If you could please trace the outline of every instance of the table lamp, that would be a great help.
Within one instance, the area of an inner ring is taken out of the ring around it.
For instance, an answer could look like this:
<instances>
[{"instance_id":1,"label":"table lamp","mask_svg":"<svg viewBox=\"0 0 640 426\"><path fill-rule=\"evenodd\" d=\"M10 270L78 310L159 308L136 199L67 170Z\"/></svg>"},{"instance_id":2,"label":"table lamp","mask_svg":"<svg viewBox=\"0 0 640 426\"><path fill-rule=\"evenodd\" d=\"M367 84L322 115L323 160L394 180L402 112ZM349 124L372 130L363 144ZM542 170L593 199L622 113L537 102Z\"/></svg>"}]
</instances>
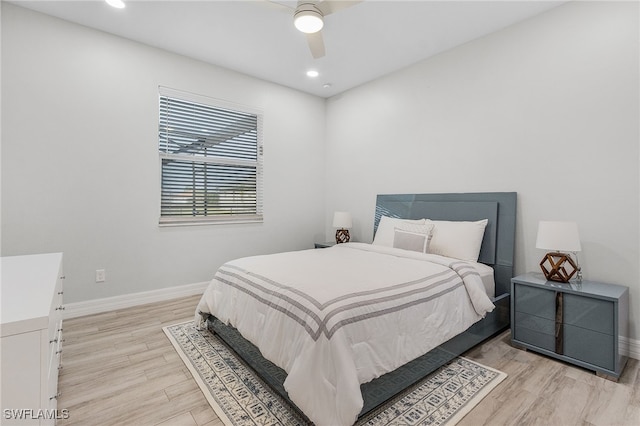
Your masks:
<instances>
[{"instance_id":1,"label":"table lamp","mask_svg":"<svg viewBox=\"0 0 640 426\"><path fill-rule=\"evenodd\" d=\"M336 231L336 243L344 243L349 242L350 238L349 232L347 228L352 228L352 218L350 212L335 212L333 220L333 227L338 228Z\"/></svg>"},{"instance_id":2,"label":"table lamp","mask_svg":"<svg viewBox=\"0 0 640 426\"><path fill-rule=\"evenodd\" d=\"M581 250L580 242L577 223L573 222L547 221L540 221L537 235L536 248L550 250L554 251L546 253L540 264L541 268L547 280L568 283L579 268L571 257L569 252L575 253Z\"/></svg>"}]
</instances>

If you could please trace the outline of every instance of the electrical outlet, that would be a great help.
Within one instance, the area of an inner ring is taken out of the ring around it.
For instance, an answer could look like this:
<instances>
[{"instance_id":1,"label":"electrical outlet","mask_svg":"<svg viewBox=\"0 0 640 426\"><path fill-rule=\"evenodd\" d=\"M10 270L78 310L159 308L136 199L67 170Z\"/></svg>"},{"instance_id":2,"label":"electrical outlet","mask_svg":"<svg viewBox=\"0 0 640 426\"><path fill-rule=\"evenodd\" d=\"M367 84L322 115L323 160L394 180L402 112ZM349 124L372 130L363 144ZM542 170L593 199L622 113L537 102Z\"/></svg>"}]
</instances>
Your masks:
<instances>
[{"instance_id":1,"label":"electrical outlet","mask_svg":"<svg viewBox=\"0 0 640 426\"><path fill-rule=\"evenodd\" d=\"M95 281L98 283L105 282L106 280L106 270L104 269L97 269L96 272Z\"/></svg>"}]
</instances>

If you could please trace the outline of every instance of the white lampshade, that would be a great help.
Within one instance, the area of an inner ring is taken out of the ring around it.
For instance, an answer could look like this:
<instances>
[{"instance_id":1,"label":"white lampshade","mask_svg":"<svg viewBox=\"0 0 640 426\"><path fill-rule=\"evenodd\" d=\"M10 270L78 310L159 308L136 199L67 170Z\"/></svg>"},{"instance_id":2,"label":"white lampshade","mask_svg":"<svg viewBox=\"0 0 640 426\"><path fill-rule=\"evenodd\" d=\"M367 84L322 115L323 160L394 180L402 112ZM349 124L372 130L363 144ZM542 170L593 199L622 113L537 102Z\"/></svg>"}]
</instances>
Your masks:
<instances>
[{"instance_id":1,"label":"white lampshade","mask_svg":"<svg viewBox=\"0 0 640 426\"><path fill-rule=\"evenodd\" d=\"M334 212L333 225L334 228L347 229L352 227L352 218L350 212Z\"/></svg>"},{"instance_id":2,"label":"white lampshade","mask_svg":"<svg viewBox=\"0 0 640 426\"><path fill-rule=\"evenodd\" d=\"M547 221L540 221L539 223L536 244L536 248L548 250L554 250L560 252L577 252L581 251L581 247L577 223L573 222Z\"/></svg>"},{"instance_id":3,"label":"white lampshade","mask_svg":"<svg viewBox=\"0 0 640 426\"><path fill-rule=\"evenodd\" d=\"M302 32L311 34L320 31L323 27L323 16L315 6L311 4L305 4L300 6L294 15L294 24L297 29Z\"/></svg>"}]
</instances>

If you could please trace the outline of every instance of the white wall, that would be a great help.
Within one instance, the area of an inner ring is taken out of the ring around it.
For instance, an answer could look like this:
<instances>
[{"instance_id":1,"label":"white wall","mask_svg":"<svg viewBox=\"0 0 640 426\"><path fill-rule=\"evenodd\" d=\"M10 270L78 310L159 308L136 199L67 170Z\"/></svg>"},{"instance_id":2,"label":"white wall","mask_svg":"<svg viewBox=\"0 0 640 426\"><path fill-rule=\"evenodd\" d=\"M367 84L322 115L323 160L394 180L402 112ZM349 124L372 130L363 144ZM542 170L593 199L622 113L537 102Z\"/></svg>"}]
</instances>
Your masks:
<instances>
[{"instance_id":1,"label":"white wall","mask_svg":"<svg viewBox=\"0 0 640 426\"><path fill-rule=\"evenodd\" d=\"M313 247L313 241L324 239L324 100L316 97L70 23L2 2L2 256L57 251L65 252L66 302L76 302L206 281L224 261L241 256ZM158 221L160 203L158 141L158 84L264 110L265 219L263 224L159 228ZM95 269L106 268L107 283L95 284Z\"/></svg>"},{"instance_id":2,"label":"white wall","mask_svg":"<svg viewBox=\"0 0 640 426\"><path fill-rule=\"evenodd\" d=\"M538 220L571 220L579 223L583 251L579 254L586 278L630 286L631 314L631 338L640 339L639 208L639 35L638 2L573 2L514 26L467 44L330 99L327 104L326 192L326 236L333 234L328 217L335 210L351 211L354 216L354 240L372 241L373 213L377 193L518 191L518 211L515 272L537 271L544 252L534 248Z\"/></svg>"},{"instance_id":3,"label":"white wall","mask_svg":"<svg viewBox=\"0 0 640 426\"><path fill-rule=\"evenodd\" d=\"M310 247L313 241L332 239L331 216L335 209L354 213L354 240L371 241L374 204L377 193L513 191L519 192L516 272L536 270L543 252L534 248L537 221L546 219L578 221L584 248L580 255L586 278L624 284L631 288L632 339L640 339L639 204L639 109L638 4L634 2L572 2L523 23L452 50L326 101L321 99L33 12L2 2L2 24L2 255L65 251L67 302L82 301L208 280L222 261L240 256ZM156 133L158 84L264 109L265 115L265 224L259 225L159 228L159 174ZM93 283L97 268L107 268L106 284Z\"/></svg>"}]
</instances>

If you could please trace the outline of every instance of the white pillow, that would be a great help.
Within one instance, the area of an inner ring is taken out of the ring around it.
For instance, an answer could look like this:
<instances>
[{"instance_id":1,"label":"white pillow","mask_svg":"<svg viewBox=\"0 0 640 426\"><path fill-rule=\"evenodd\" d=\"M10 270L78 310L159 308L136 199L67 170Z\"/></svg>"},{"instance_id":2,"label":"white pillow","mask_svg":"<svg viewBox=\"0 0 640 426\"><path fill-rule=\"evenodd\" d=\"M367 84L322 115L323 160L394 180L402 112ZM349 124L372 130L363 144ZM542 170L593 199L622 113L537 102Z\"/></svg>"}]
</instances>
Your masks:
<instances>
[{"instance_id":1,"label":"white pillow","mask_svg":"<svg viewBox=\"0 0 640 426\"><path fill-rule=\"evenodd\" d=\"M434 227L430 225L408 224L402 224L403 227L417 229L418 232L411 230L396 227L394 233L393 247L408 250L424 253L426 253L431 239L431 231Z\"/></svg>"},{"instance_id":2,"label":"white pillow","mask_svg":"<svg viewBox=\"0 0 640 426\"><path fill-rule=\"evenodd\" d=\"M425 224L425 219L411 220L387 217L388 216L382 216L379 223L374 239L372 244L389 247L393 247L394 233L396 227L400 227L404 224Z\"/></svg>"},{"instance_id":3,"label":"white pillow","mask_svg":"<svg viewBox=\"0 0 640 426\"><path fill-rule=\"evenodd\" d=\"M429 245L428 253L436 254L444 256L468 261L477 262L479 256L481 245L488 219L473 222L459 221L434 221L427 219L425 223L434 225L431 241Z\"/></svg>"},{"instance_id":4,"label":"white pillow","mask_svg":"<svg viewBox=\"0 0 640 426\"><path fill-rule=\"evenodd\" d=\"M394 238L393 247L396 248L424 253L427 247L428 243L428 234L415 233L408 231L404 231L398 228L396 228L394 232Z\"/></svg>"}]
</instances>

